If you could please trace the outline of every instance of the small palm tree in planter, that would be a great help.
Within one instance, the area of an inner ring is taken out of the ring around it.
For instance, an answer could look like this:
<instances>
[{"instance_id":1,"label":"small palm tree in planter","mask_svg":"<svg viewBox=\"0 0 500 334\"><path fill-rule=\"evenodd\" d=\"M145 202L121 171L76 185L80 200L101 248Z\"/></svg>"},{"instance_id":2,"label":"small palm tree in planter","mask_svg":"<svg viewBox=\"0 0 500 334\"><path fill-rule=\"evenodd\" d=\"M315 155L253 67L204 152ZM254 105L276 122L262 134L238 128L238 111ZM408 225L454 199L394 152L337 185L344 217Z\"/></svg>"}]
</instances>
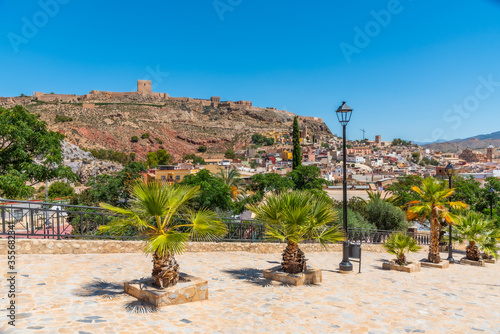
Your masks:
<instances>
[{"instance_id":1,"label":"small palm tree in planter","mask_svg":"<svg viewBox=\"0 0 500 334\"><path fill-rule=\"evenodd\" d=\"M162 289L175 285L179 278L179 266L174 256L180 254L185 251L188 240L192 239L203 240L213 240L226 233L226 228L224 224L216 219L215 214L208 210L193 211L189 206L189 202L198 194L199 187L194 187L171 185L161 182L146 182L138 180L133 183L131 190L132 199L128 208L122 208L103 203L100 206L124 217L117 219L108 224L100 227L101 232L108 232L114 235L123 235L130 227L135 227L147 238L144 252L152 254L153 258L153 265L152 276L156 286ZM178 219L181 214L183 219Z\"/></svg>"},{"instance_id":2,"label":"small palm tree in planter","mask_svg":"<svg viewBox=\"0 0 500 334\"><path fill-rule=\"evenodd\" d=\"M387 252L397 257L395 263L401 266L407 266L406 254L412 252L417 252L422 248L417 243L417 241L410 236L406 234L402 233L396 233L391 235L383 245L386 248Z\"/></svg>"},{"instance_id":3,"label":"small palm tree in planter","mask_svg":"<svg viewBox=\"0 0 500 334\"><path fill-rule=\"evenodd\" d=\"M344 234L337 225L333 226L327 226L334 221L336 214L330 201L326 198L316 196L310 192L298 191L294 191L277 195L273 194L267 196L263 202L259 205L248 205L248 208L256 215L256 219L261 221L266 224L266 235L267 239L277 241L286 242L287 244L283 253L281 267L285 273L294 274L306 271L306 259L303 251L299 248L299 244L305 240L316 240L326 247L326 243L330 242L332 243L344 240Z\"/></svg>"},{"instance_id":4,"label":"small palm tree in planter","mask_svg":"<svg viewBox=\"0 0 500 334\"><path fill-rule=\"evenodd\" d=\"M480 213L472 211L469 211L466 215L460 216L454 226L455 231L454 236L456 240L462 243L467 240L469 244L466 248L466 259L473 261L477 261L481 260L481 250L489 256L497 258L499 248L497 239L500 233L494 222Z\"/></svg>"}]
</instances>

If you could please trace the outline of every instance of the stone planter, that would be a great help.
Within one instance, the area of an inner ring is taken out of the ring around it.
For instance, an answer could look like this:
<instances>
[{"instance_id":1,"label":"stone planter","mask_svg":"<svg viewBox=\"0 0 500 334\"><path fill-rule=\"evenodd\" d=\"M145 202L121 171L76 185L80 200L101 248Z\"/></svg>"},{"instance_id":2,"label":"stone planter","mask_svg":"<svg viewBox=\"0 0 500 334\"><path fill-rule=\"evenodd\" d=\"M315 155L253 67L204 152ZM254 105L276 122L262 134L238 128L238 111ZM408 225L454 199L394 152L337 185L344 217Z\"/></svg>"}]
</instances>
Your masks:
<instances>
[{"instance_id":1,"label":"stone planter","mask_svg":"<svg viewBox=\"0 0 500 334\"><path fill-rule=\"evenodd\" d=\"M447 260L443 260L439 263L434 263L430 262L426 259L422 259L419 264L423 267L428 267L433 268L444 269L449 268L449 261Z\"/></svg>"},{"instance_id":2,"label":"stone planter","mask_svg":"<svg viewBox=\"0 0 500 334\"><path fill-rule=\"evenodd\" d=\"M468 260L467 258L463 258L460 260L460 264L463 264L477 266L485 266L485 261L483 260L478 261Z\"/></svg>"},{"instance_id":3,"label":"stone planter","mask_svg":"<svg viewBox=\"0 0 500 334\"><path fill-rule=\"evenodd\" d=\"M286 273L282 271L281 266L277 266L270 269L263 270L263 277L267 279L278 281L283 283L297 286L301 285L310 284L318 284L322 282L322 270L310 267L309 266L305 272L296 274L292 274Z\"/></svg>"},{"instance_id":4,"label":"stone planter","mask_svg":"<svg viewBox=\"0 0 500 334\"><path fill-rule=\"evenodd\" d=\"M157 307L180 304L185 303L204 300L208 299L208 283L206 280L186 274L180 273L179 282L174 286L163 289L160 289L153 286L153 278L146 278L124 283L124 292Z\"/></svg>"},{"instance_id":5,"label":"stone planter","mask_svg":"<svg viewBox=\"0 0 500 334\"><path fill-rule=\"evenodd\" d=\"M484 259L482 260L486 263L495 264L497 260L496 258L491 258L493 259Z\"/></svg>"},{"instance_id":6,"label":"stone planter","mask_svg":"<svg viewBox=\"0 0 500 334\"><path fill-rule=\"evenodd\" d=\"M421 270L421 266L420 262L411 262L406 265L407 266L402 266L395 263L395 261L389 261L391 262L386 262L382 264L383 269L400 271L410 273L414 272L418 272Z\"/></svg>"}]
</instances>

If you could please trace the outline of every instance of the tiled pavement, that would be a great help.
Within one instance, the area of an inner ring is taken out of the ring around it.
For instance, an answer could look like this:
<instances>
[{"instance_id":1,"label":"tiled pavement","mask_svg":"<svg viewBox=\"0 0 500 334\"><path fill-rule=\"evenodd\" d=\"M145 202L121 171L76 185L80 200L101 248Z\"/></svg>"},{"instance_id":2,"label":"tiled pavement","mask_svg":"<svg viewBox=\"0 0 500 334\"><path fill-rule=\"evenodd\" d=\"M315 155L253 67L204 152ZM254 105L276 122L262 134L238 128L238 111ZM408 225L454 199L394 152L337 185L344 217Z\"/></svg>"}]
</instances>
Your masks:
<instances>
[{"instance_id":1,"label":"tiled pavement","mask_svg":"<svg viewBox=\"0 0 500 334\"><path fill-rule=\"evenodd\" d=\"M500 264L478 267L456 264L447 269L422 268L422 272L413 274L381 270L381 262L392 257L387 254L364 252L362 274L342 275L336 271L341 258L341 253L306 253L310 264L323 269L323 284L312 286L290 287L262 279L261 269L277 266L281 254L256 254L239 252L217 253L187 253L178 257L181 270L209 281L209 300L154 310L123 293L122 282L150 275L151 259L141 254L28 255L19 255L17 261L19 270L17 286L17 318L15 330L7 324L5 307L8 303L5 280L0 289L2 309L0 313L0 332L7 333L271 333L500 333ZM414 260L425 257L424 253L409 255ZM455 253L455 259L463 256ZM6 273L5 264L1 268Z\"/></svg>"}]
</instances>

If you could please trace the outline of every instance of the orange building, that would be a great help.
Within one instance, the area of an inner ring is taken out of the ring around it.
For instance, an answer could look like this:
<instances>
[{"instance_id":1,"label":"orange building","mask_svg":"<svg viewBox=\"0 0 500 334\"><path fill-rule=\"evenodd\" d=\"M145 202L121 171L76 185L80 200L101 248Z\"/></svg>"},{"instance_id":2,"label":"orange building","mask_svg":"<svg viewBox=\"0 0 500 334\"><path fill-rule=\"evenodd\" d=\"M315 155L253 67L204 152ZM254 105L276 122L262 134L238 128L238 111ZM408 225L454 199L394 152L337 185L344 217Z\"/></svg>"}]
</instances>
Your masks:
<instances>
[{"instance_id":1,"label":"orange building","mask_svg":"<svg viewBox=\"0 0 500 334\"><path fill-rule=\"evenodd\" d=\"M160 180L166 181L170 184L177 183L181 182L185 176L195 174L200 170L195 168L190 169L186 168L182 168L179 166L171 165L166 166L160 166L157 168L148 170L147 172L142 174L145 181Z\"/></svg>"}]
</instances>

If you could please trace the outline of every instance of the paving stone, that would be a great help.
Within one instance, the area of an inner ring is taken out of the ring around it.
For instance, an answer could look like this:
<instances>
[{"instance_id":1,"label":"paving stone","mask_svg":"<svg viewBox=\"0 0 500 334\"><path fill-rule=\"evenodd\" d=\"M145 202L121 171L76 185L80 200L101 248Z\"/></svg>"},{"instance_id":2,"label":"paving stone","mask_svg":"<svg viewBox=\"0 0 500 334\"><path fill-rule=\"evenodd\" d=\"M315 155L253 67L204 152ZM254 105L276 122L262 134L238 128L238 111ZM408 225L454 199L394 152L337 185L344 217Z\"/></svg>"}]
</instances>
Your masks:
<instances>
[{"instance_id":1,"label":"paving stone","mask_svg":"<svg viewBox=\"0 0 500 334\"><path fill-rule=\"evenodd\" d=\"M144 309L144 313L130 313L125 305L139 306L136 299L123 293L123 282L150 276L151 270L151 258L138 253L124 254L71 254L49 255L23 254L19 257L19 268L17 302L18 311L16 329L0 324L0 333L14 333L21 328L26 332L55 333L144 333L148 332L169 333L285 333L293 332L344 333L467 333L475 332L497 333L500 326L500 286L496 283L500 274L500 265L480 267L460 265L441 270L423 267L418 274L410 275L381 269L381 260L391 260L392 256L387 254L364 251L362 273L354 275L342 275L336 272L342 256L340 252L307 253L308 265L322 269L322 284L314 286L289 286L263 279L262 271L280 262L281 254L259 254L242 252L208 253L186 253L177 257L181 271L190 273L207 281L211 299L187 304L169 306L159 310ZM417 261L427 255L423 252L408 255L409 261ZM0 285L0 295L6 296L6 285ZM0 318L6 319L6 308L0 308Z\"/></svg>"}]
</instances>

